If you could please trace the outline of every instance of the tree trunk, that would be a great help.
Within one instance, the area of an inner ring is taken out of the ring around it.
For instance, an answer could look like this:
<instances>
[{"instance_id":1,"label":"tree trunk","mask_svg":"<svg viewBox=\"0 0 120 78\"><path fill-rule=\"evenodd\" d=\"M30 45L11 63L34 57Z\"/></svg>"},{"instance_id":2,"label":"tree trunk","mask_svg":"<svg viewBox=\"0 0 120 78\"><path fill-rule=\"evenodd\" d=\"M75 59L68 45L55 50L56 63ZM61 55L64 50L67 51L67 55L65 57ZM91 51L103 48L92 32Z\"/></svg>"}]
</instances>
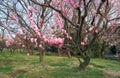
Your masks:
<instances>
[{"instance_id":1,"label":"tree trunk","mask_svg":"<svg viewBox=\"0 0 120 78\"><path fill-rule=\"evenodd\" d=\"M68 58L71 58L71 54L68 50L67 52Z\"/></svg>"},{"instance_id":2,"label":"tree trunk","mask_svg":"<svg viewBox=\"0 0 120 78\"><path fill-rule=\"evenodd\" d=\"M120 61L120 52L119 52L116 54L117 56L118 61Z\"/></svg>"},{"instance_id":3,"label":"tree trunk","mask_svg":"<svg viewBox=\"0 0 120 78\"><path fill-rule=\"evenodd\" d=\"M40 64L43 60L43 56L41 52L40 53Z\"/></svg>"},{"instance_id":4,"label":"tree trunk","mask_svg":"<svg viewBox=\"0 0 120 78\"><path fill-rule=\"evenodd\" d=\"M85 70L89 64L90 62L90 57L86 56L88 57L83 58L83 62L82 63L81 61L79 66L81 70Z\"/></svg>"},{"instance_id":5,"label":"tree trunk","mask_svg":"<svg viewBox=\"0 0 120 78\"><path fill-rule=\"evenodd\" d=\"M59 47L58 50L58 56L61 56L61 53Z\"/></svg>"},{"instance_id":6,"label":"tree trunk","mask_svg":"<svg viewBox=\"0 0 120 78\"><path fill-rule=\"evenodd\" d=\"M45 50L39 50L40 54L39 52L40 63L43 61L44 51Z\"/></svg>"},{"instance_id":7,"label":"tree trunk","mask_svg":"<svg viewBox=\"0 0 120 78\"><path fill-rule=\"evenodd\" d=\"M3 52L3 48L0 48L0 52Z\"/></svg>"},{"instance_id":8,"label":"tree trunk","mask_svg":"<svg viewBox=\"0 0 120 78\"><path fill-rule=\"evenodd\" d=\"M100 52L98 53L100 53L99 57L102 58L104 57L104 53L106 46L105 48L106 44L103 40L103 42L101 46Z\"/></svg>"}]
</instances>

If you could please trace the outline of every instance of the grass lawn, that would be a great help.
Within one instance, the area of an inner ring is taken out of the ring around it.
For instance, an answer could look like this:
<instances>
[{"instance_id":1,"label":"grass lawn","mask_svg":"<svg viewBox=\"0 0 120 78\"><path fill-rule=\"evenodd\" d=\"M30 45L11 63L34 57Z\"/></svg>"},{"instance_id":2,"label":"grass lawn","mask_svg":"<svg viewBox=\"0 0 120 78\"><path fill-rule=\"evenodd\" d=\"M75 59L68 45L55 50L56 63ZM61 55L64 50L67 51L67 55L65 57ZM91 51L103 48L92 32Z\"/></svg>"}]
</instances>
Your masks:
<instances>
[{"instance_id":1,"label":"grass lawn","mask_svg":"<svg viewBox=\"0 0 120 78\"><path fill-rule=\"evenodd\" d=\"M44 61L41 63L39 63L39 57L37 56L27 56L24 54L14 53L16 54L11 54L7 52L3 52L5 53L0 53L0 78L120 78L120 62L114 60L96 59L91 59L91 62L87 69L84 71L79 71L78 65L79 66L77 59L75 58L74 57L70 59L66 57L50 56L46 56L44 57Z\"/></svg>"}]
</instances>

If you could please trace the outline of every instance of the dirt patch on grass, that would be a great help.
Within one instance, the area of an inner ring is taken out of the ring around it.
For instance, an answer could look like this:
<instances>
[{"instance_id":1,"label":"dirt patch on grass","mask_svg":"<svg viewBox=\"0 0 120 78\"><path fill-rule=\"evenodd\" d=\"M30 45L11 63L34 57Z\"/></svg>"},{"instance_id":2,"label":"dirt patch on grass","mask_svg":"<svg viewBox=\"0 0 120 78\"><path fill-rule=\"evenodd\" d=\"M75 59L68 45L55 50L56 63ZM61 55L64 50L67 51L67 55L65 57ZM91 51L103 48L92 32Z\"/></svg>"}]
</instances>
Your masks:
<instances>
[{"instance_id":1,"label":"dirt patch on grass","mask_svg":"<svg viewBox=\"0 0 120 78\"><path fill-rule=\"evenodd\" d=\"M106 77L107 78L120 78L120 71L110 70L104 70Z\"/></svg>"},{"instance_id":2,"label":"dirt patch on grass","mask_svg":"<svg viewBox=\"0 0 120 78\"><path fill-rule=\"evenodd\" d=\"M13 78L7 73L6 73L0 72L0 78Z\"/></svg>"}]
</instances>

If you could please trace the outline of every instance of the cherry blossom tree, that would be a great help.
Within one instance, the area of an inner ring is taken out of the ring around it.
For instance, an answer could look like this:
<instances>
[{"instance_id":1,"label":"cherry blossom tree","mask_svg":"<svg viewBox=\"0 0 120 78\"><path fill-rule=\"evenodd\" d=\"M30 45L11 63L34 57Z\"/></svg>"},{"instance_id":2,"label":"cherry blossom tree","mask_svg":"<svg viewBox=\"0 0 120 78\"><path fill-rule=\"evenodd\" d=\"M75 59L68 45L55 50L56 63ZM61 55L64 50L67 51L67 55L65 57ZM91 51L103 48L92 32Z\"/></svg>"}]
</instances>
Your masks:
<instances>
[{"instance_id":1,"label":"cherry blossom tree","mask_svg":"<svg viewBox=\"0 0 120 78\"><path fill-rule=\"evenodd\" d=\"M30 39L28 40L32 42L30 43L34 43L36 46L41 48L40 51L40 60L41 60L44 53L44 50L46 46L45 47L45 43L51 46L54 45L58 46L60 48L62 47L64 40L64 38L59 37L54 34L55 31L51 30L52 27L51 26L48 21L49 19L52 15L51 10L44 8L46 7L38 8L38 10L37 10L31 6L29 6L33 4L29 3L29 1L25 2L23 1L17 2L19 1L12 1L14 2L7 1L9 2L4 1L2 5L2 8L6 8L7 12L6 13L4 9L1 9L1 12L5 15L7 16L4 17L6 20L3 19L4 25L5 23L4 28L6 28L9 33L11 32L15 34L13 35L19 36L19 34L21 34L30 33L28 34L33 36L29 36L29 38L25 35L24 37L23 35L23 38L27 37L26 39ZM7 40L6 43L7 46L10 46L10 41L12 40ZM11 25L11 22L13 25L13 22L15 26ZM19 5L22 7L17 7ZM10 6L11 7L6 7L6 6ZM32 19L35 18L36 18L36 20ZM21 10L22 8L22 12ZM44 48L43 46L44 44ZM8 4L9 3L11 4ZM4 22L5 21L7 22Z\"/></svg>"},{"instance_id":2,"label":"cherry blossom tree","mask_svg":"<svg viewBox=\"0 0 120 78\"><path fill-rule=\"evenodd\" d=\"M105 30L108 30L109 28L113 29L116 28L119 23L120 15L120 11L119 9L120 5L120 1L118 0L25 0L27 1L23 0L8 1L4 0L1 5L2 5L2 8L6 8L6 10L0 9L0 11L6 16L5 18L9 20L5 23L7 26L4 25L6 29L10 29L9 30L13 27L15 32L24 33L28 32L34 37L30 39L31 41L32 42L36 44L39 48L40 54L40 59L42 60L44 52L45 47L54 45L60 48L64 47L68 48L69 51L73 51L77 54L76 57L78 58L80 65L78 66L82 69L84 69L89 65L90 61L90 57L89 54L93 45L94 42L99 39L103 39L105 38L101 38L104 33L105 35ZM14 26L11 27L11 23L14 23Z\"/></svg>"},{"instance_id":3,"label":"cherry blossom tree","mask_svg":"<svg viewBox=\"0 0 120 78\"><path fill-rule=\"evenodd\" d=\"M91 47L96 40L99 39L100 39L104 32L103 31L108 29L111 28L113 29L114 27L116 28L119 23L120 14L120 10L117 8L120 6L120 2L117 0L110 0L112 1L104 0L69 0L50 0L45 4L43 4L38 1L31 0L33 3L41 7L43 6L46 7L53 9L55 11L54 14L57 19L56 20L58 25L62 31L66 36L66 38L70 39L72 41L66 42L69 44L69 48L76 50L76 52L80 54L81 55L77 57L80 63L80 68L86 68L88 65L90 61L89 54ZM73 34L73 36L67 36L71 34ZM83 60L82 62L80 58L84 59ZM56 13L57 11L57 15Z\"/></svg>"},{"instance_id":4,"label":"cherry blossom tree","mask_svg":"<svg viewBox=\"0 0 120 78\"><path fill-rule=\"evenodd\" d=\"M117 49L118 52L120 49L120 35L119 37L120 31L120 25L119 25L117 26L113 29L114 28L110 28L103 33L105 33L102 37L105 41L106 42L111 46L113 46L114 45ZM111 32L110 33L110 31L111 31Z\"/></svg>"}]
</instances>

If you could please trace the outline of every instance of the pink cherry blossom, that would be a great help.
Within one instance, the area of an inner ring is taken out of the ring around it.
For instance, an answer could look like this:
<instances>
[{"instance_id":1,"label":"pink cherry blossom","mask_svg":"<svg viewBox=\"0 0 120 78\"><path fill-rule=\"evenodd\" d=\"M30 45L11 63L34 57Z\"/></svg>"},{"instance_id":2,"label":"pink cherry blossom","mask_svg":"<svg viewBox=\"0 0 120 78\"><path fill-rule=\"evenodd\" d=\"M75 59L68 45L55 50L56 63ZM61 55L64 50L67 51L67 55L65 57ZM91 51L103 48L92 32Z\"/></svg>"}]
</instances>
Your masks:
<instances>
[{"instance_id":1,"label":"pink cherry blossom","mask_svg":"<svg viewBox=\"0 0 120 78\"><path fill-rule=\"evenodd\" d=\"M32 39L31 37L30 40L33 44L34 40L33 37Z\"/></svg>"},{"instance_id":2,"label":"pink cherry blossom","mask_svg":"<svg viewBox=\"0 0 120 78\"><path fill-rule=\"evenodd\" d=\"M37 31L36 33L37 37L41 38L42 37L40 32Z\"/></svg>"},{"instance_id":3,"label":"pink cherry blossom","mask_svg":"<svg viewBox=\"0 0 120 78\"><path fill-rule=\"evenodd\" d=\"M63 44L64 42L64 38L58 38L58 44Z\"/></svg>"},{"instance_id":4,"label":"pink cherry blossom","mask_svg":"<svg viewBox=\"0 0 120 78\"><path fill-rule=\"evenodd\" d=\"M50 41L46 38L44 38L44 42L48 43Z\"/></svg>"},{"instance_id":5,"label":"pink cherry blossom","mask_svg":"<svg viewBox=\"0 0 120 78\"><path fill-rule=\"evenodd\" d=\"M97 34L99 32L97 28L95 31Z\"/></svg>"},{"instance_id":6,"label":"pink cherry blossom","mask_svg":"<svg viewBox=\"0 0 120 78\"><path fill-rule=\"evenodd\" d=\"M13 21L17 23L17 20L15 16L11 13L9 15L12 20L15 20Z\"/></svg>"},{"instance_id":7,"label":"pink cherry blossom","mask_svg":"<svg viewBox=\"0 0 120 78\"><path fill-rule=\"evenodd\" d=\"M72 40L72 37L70 36L68 36L68 39Z\"/></svg>"},{"instance_id":8,"label":"pink cherry blossom","mask_svg":"<svg viewBox=\"0 0 120 78\"><path fill-rule=\"evenodd\" d=\"M44 38L44 41L51 45L58 45L59 48L62 47L63 44L65 39L63 38L51 37L50 39Z\"/></svg>"},{"instance_id":9,"label":"pink cherry blossom","mask_svg":"<svg viewBox=\"0 0 120 78\"><path fill-rule=\"evenodd\" d=\"M37 38L34 38L34 42L37 43Z\"/></svg>"},{"instance_id":10,"label":"pink cherry blossom","mask_svg":"<svg viewBox=\"0 0 120 78\"><path fill-rule=\"evenodd\" d=\"M23 26L20 26L21 29L24 34L25 32L25 30Z\"/></svg>"},{"instance_id":11,"label":"pink cherry blossom","mask_svg":"<svg viewBox=\"0 0 120 78\"><path fill-rule=\"evenodd\" d=\"M36 23L35 25L34 21L32 17L28 18L30 19L31 25L34 30L36 29Z\"/></svg>"},{"instance_id":12,"label":"pink cherry blossom","mask_svg":"<svg viewBox=\"0 0 120 78\"><path fill-rule=\"evenodd\" d=\"M86 36L83 41L86 43L88 40L88 38Z\"/></svg>"},{"instance_id":13,"label":"pink cherry blossom","mask_svg":"<svg viewBox=\"0 0 120 78\"><path fill-rule=\"evenodd\" d=\"M36 29L36 24L34 22L34 18L33 20L32 14L29 9L26 9L26 11L28 15L31 25L31 26L35 31Z\"/></svg>"},{"instance_id":14,"label":"pink cherry blossom","mask_svg":"<svg viewBox=\"0 0 120 78\"><path fill-rule=\"evenodd\" d=\"M19 42L18 45L21 45L23 43Z\"/></svg>"},{"instance_id":15,"label":"pink cherry blossom","mask_svg":"<svg viewBox=\"0 0 120 78\"><path fill-rule=\"evenodd\" d=\"M26 45L22 45L23 49L25 46Z\"/></svg>"},{"instance_id":16,"label":"pink cherry blossom","mask_svg":"<svg viewBox=\"0 0 120 78\"><path fill-rule=\"evenodd\" d=\"M81 42L81 45L84 46L85 44L85 42Z\"/></svg>"},{"instance_id":17,"label":"pink cherry blossom","mask_svg":"<svg viewBox=\"0 0 120 78\"><path fill-rule=\"evenodd\" d=\"M77 0L69 0L69 3L75 8L79 7L79 3L78 5Z\"/></svg>"},{"instance_id":18,"label":"pink cherry blossom","mask_svg":"<svg viewBox=\"0 0 120 78\"><path fill-rule=\"evenodd\" d=\"M39 18L39 26L42 27L43 19Z\"/></svg>"},{"instance_id":19,"label":"pink cherry blossom","mask_svg":"<svg viewBox=\"0 0 120 78\"><path fill-rule=\"evenodd\" d=\"M44 48L40 43L39 47L42 49L44 49Z\"/></svg>"},{"instance_id":20,"label":"pink cherry blossom","mask_svg":"<svg viewBox=\"0 0 120 78\"><path fill-rule=\"evenodd\" d=\"M53 0L53 6L57 7L60 1L58 0Z\"/></svg>"},{"instance_id":21,"label":"pink cherry blossom","mask_svg":"<svg viewBox=\"0 0 120 78\"><path fill-rule=\"evenodd\" d=\"M26 35L22 38L25 39L26 39Z\"/></svg>"},{"instance_id":22,"label":"pink cherry blossom","mask_svg":"<svg viewBox=\"0 0 120 78\"><path fill-rule=\"evenodd\" d=\"M89 31L92 31L94 28L94 26L93 26L89 28Z\"/></svg>"},{"instance_id":23,"label":"pink cherry blossom","mask_svg":"<svg viewBox=\"0 0 120 78\"><path fill-rule=\"evenodd\" d=\"M29 19L32 15L32 13L28 10L30 9L26 9L26 11L28 15Z\"/></svg>"},{"instance_id":24,"label":"pink cherry blossom","mask_svg":"<svg viewBox=\"0 0 120 78\"><path fill-rule=\"evenodd\" d=\"M85 28L84 30L86 34L88 32Z\"/></svg>"},{"instance_id":25,"label":"pink cherry blossom","mask_svg":"<svg viewBox=\"0 0 120 78\"><path fill-rule=\"evenodd\" d=\"M13 40L10 39L6 40L6 45L8 48L11 44L12 46L12 41Z\"/></svg>"},{"instance_id":26,"label":"pink cherry blossom","mask_svg":"<svg viewBox=\"0 0 120 78\"><path fill-rule=\"evenodd\" d=\"M66 35L68 39L72 40L72 37L68 34L66 30L62 29L62 32Z\"/></svg>"},{"instance_id":27,"label":"pink cherry blossom","mask_svg":"<svg viewBox=\"0 0 120 78\"><path fill-rule=\"evenodd\" d=\"M19 35L20 35L20 33L18 31L14 34Z\"/></svg>"},{"instance_id":28,"label":"pink cherry blossom","mask_svg":"<svg viewBox=\"0 0 120 78\"><path fill-rule=\"evenodd\" d=\"M35 10L35 8L31 6L30 6L27 8L31 11L35 12L37 15L38 12L39 11Z\"/></svg>"},{"instance_id":29,"label":"pink cherry blossom","mask_svg":"<svg viewBox=\"0 0 120 78\"><path fill-rule=\"evenodd\" d=\"M59 44L58 47L58 48L62 48L63 44Z\"/></svg>"},{"instance_id":30,"label":"pink cherry blossom","mask_svg":"<svg viewBox=\"0 0 120 78\"><path fill-rule=\"evenodd\" d=\"M64 27L64 21L63 20L57 12L54 12L55 16L57 20L58 25L62 30Z\"/></svg>"}]
</instances>

